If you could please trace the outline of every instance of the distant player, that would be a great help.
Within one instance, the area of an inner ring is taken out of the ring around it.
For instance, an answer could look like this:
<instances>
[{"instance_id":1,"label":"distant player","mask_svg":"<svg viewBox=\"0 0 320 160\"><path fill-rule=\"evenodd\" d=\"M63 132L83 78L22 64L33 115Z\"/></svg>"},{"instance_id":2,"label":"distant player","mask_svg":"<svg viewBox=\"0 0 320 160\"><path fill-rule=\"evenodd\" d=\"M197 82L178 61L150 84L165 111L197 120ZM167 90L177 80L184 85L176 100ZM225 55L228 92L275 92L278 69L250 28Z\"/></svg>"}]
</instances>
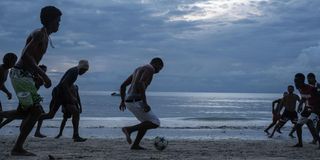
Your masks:
<instances>
[{"instance_id":1,"label":"distant player","mask_svg":"<svg viewBox=\"0 0 320 160\"><path fill-rule=\"evenodd\" d=\"M72 114L68 111L67 106L62 105L64 106L62 106L63 119L61 123L60 128L59 134L55 137L57 139L61 137L66 123L68 119L72 117ZM82 112L82 107L80 97L78 91L78 86L76 85L74 85L72 89L72 91L75 97L77 97L78 102L77 107L79 111L80 115Z\"/></svg>"},{"instance_id":2,"label":"distant player","mask_svg":"<svg viewBox=\"0 0 320 160\"><path fill-rule=\"evenodd\" d=\"M300 100L300 97L294 93L294 86L290 85L289 85L287 89L288 91L288 95L287 95L283 98L282 103L285 108L285 109L278 123L275 127L272 133L269 137L272 138L276 130L281 127L289 120L294 124L294 126L297 124L298 119L298 115L296 111L297 102L301 101ZM293 127L290 133L289 134L290 137L295 137L292 135L295 130L295 127Z\"/></svg>"},{"instance_id":3,"label":"distant player","mask_svg":"<svg viewBox=\"0 0 320 160\"><path fill-rule=\"evenodd\" d=\"M284 97L288 94L288 92L284 92L283 95L283 97L273 101L272 104L272 113L273 117L272 118L272 123L263 131L266 132L269 136L270 132L269 134L268 130L277 124L278 120L280 120L281 116L280 110L281 111L283 104L282 106L282 101ZM280 128L278 130L280 133Z\"/></svg>"},{"instance_id":4,"label":"distant player","mask_svg":"<svg viewBox=\"0 0 320 160\"><path fill-rule=\"evenodd\" d=\"M52 94L52 99L50 103L50 109L49 113L45 114L44 114L39 118L42 119L53 119L60 106L64 106L64 109L68 111L68 112L72 114L73 134L73 138L74 142L83 142L87 140L88 139L80 137L79 132L80 111L78 107L78 99L74 93L73 88L74 88L74 84L76 81L79 75L82 75L88 71L89 67L89 62L86 60L80 60L77 66L73 67L66 71L66 72L61 79L58 85L53 89Z\"/></svg>"},{"instance_id":5,"label":"distant player","mask_svg":"<svg viewBox=\"0 0 320 160\"><path fill-rule=\"evenodd\" d=\"M12 99L12 95L8 90L5 85L6 80L7 80L9 69L11 69L15 64L17 60L17 56L13 53L8 53L4 55L3 60L3 64L0 65L0 90L6 94L8 99ZM0 100L0 111L2 111L2 105ZM4 120L2 119L4 118L0 117L0 123Z\"/></svg>"}]
</instances>

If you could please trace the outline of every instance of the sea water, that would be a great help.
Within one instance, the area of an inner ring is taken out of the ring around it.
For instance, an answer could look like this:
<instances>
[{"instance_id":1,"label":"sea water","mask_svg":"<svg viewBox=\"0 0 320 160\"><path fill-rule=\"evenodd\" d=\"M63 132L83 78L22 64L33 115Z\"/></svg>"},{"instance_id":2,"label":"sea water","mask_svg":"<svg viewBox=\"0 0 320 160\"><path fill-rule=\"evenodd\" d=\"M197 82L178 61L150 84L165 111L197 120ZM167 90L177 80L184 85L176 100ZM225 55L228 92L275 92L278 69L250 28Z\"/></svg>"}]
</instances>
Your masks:
<instances>
[{"instance_id":1,"label":"sea water","mask_svg":"<svg viewBox=\"0 0 320 160\"><path fill-rule=\"evenodd\" d=\"M281 94L253 93L210 93L188 92L148 92L147 95L149 104L156 115L160 118L161 124L160 128L152 130L146 134L147 137L164 136L170 139L227 139L231 138L242 139L268 139L263 131L271 122L272 118L271 109L272 101L276 99L281 98ZM123 112L119 111L120 96L111 96L112 92L102 91L83 91L80 92L83 109L80 122L80 133L82 137L103 138L124 138L120 128L122 127L139 123L133 115L127 109ZM60 125L62 118L61 108L53 120L45 120L42 127L42 133L49 136L54 136L58 134ZM20 121L17 120L0 129L0 135L17 135ZM3 110L15 109L18 103L16 99L9 101L1 97L3 106ZM48 112L49 105L51 98L50 93L41 93L44 98L43 105L44 110ZM276 134L275 138L286 139L288 133L292 126L292 123L287 123L283 130L283 135ZM73 133L71 119L69 119L66 126L63 137L71 137Z\"/></svg>"}]
</instances>

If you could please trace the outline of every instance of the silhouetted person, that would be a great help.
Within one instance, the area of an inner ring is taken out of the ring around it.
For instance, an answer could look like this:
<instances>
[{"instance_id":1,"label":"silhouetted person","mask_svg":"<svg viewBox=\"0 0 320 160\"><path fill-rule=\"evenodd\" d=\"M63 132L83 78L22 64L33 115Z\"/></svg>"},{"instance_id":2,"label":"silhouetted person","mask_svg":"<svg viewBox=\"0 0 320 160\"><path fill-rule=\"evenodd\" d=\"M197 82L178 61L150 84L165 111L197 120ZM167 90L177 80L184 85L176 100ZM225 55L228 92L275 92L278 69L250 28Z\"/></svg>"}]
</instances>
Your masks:
<instances>
[{"instance_id":1,"label":"silhouetted person","mask_svg":"<svg viewBox=\"0 0 320 160\"><path fill-rule=\"evenodd\" d=\"M49 88L51 85L51 81L38 65L42 58L46 52L48 44L50 40L49 35L58 31L59 27L60 18L62 14L60 10L53 6L47 6L41 9L40 19L43 27L32 32L28 37L26 41L26 44L22 52L22 54L18 62L15 67L11 70L10 75L11 81L14 89L19 100L20 107L22 112L26 113L26 118L22 121L20 129L20 134L11 152L12 155L27 156L34 156L35 154L27 151L22 147L27 137L32 130L39 117L40 117L42 112L40 102L42 99L38 93L33 80L33 75L37 75L43 79L45 88Z\"/></svg>"},{"instance_id":2,"label":"silhouetted person","mask_svg":"<svg viewBox=\"0 0 320 160\"><path fill-rule=\"evenodd\" d=\"M26 118L26 116L23 112L20 105L19 105L17 109L18 110L15 110L5 111L1 113L3 116L7 118L7 119L0 124L0 128L2 128L2 127L16 119L22 119ZM41 77L37 76L38 75L33 75L33 81L34 79L36 89L39 90L40 87L44 85L44 83ZM42 138L46 137L45 135L41 134L40 130L42 125L43 120L38 120L37 127L36 131L34 136L37 137ZM45 72L47 71L47 67L44 65L39 65L40 68ZM45 113L42 107L43 106L39 106L41 109L43 114L44 113Z\"/></svg>"},{"instance_id":3,"label":"silhouetted person","mask_svg":"<svg viewBox=\"0 0 320 160\"><path fill-rule=\"evenodd\" d=\"M302 99L297 110L300 111L302 110L302 104L305 103L305 106L303 110L296 126L296 130L298 138L298 143L293 147L303 147L302 138L302 125L307 124L310 131L313 137L313 139L319 141L319 137L316 133L314 125L315 127L316 125L318 120L319 110L319 96L316 88L311 86L312 85L305 84L305 76L301 73L297 73L294 80L296 88L299 90ZM320 148L320 144L319 142L319 146Z\"/></svg>"},{"instance_id":4,"label":"silhouetted person","mask_svg":"<svg viewBox=\"0 0 320 160\"><path fill-rule=\"evenodd\" d=\"M122 130L126 137L128 143L131 145L132 141L130 136L132 132L138 131L137 136L131 148L131 149L136 150L140 150L145 149L139 145L147 130L156 128L160 126L160 121L156 115L152 111L148 103L147 104L146 91L147 87L150 85L154 74L157 74L163 67L163 61L159 58L153 58L149 64L136 68L132 74L122 83L120 90L121 98L121 102L119 108L123 112L127 107L141 123L136 125L122 128ZM126 87L130 85L127 96L126 93Z\"/></svg>"},{"instance_id":5,"label":"silhouetted person","mask_svg":"<svg viewBox=\"0 0 320 160\"><path fill-rule=\"evenodd\" d=\"M316 77L314 73L309 73L307 76L308 84L316 88L318 93L319 96L320 94L320 84L317 82ZM316 131L317 135L319 135L320 129L320 119L319 119L316 127ZM313 140L312 143L315 144L316 144L316 140Z\"/></svg>"},{"instance_id":6,"label":"silhouetted person","mask_svg":"<svg viewBox=\"0 0 320 160\"><path fill-rule=\"evenodd\" d=\"M73 131L73 136L74 142L81 142L86 141L86 139L79 136L79 127L80 115L80 111L77 106L78 106L78 98L73 92L74 83L75 83L78 77L78 75L82 75L86 72L87 72L89 68L89 64L87 60L80 60L78 66L73 67L66 71L66 72L61 79L58 85L53 89L52 94L52 99L50 103L50 112L46 114L43 114L40 119L52 119L55 115L61 105L65 107L63 108L70 113L71 113L72 117Z\"/></svg>"},{"instance_id":7,"label":"silhouetted person","mask_svg":"<svg viewBox=\"0 0 320 160\"><path fill-rule=\"evenodd\" d=\"M283 99L282 101L282 105L286 108L285 109L279 121L275 127L272 133L269 137L272 138L276 130L281 127L289 120L294 124L294 126L289 134L290 137L294 137L293 134L293 133L295 130L295 126L297 123L298 119L298 115L296 111L297 102L301 101L300 100L300 97L294 93L294 86L290 85L289 85L287 89L288 93Z\"/></svg>"},{"instance_id":8,"label":"silhouetted person","mask_svg":"<svg viewBox=\"0 0 320 160\"><path fill-rule=\"evenodd\" d=\"M272 104L272 113L273 117L272 118L272 123L263 131L266 132L269 136L270 132L269 134L268 130L277 124L278 120L280 120L281 116L281 113L280 113L282 109L282 101L284 97L289 93L285 92L283 93L283 97L273 101ZM278 130L280 133L280 128Z\"/></svg>"},{"instance_id":9,"label":"silhouetted person","mask_svg":"<svg viewBox=\"0 0 320 160\"><path fill-rule=\"evenodd\" d=\"M5 83L7 80L9 69L13 67L15 64L17 60L17 56L13 53L8 53L4 55L3 60L3 64L0 65L0 90L4 92L9 100L12 99L12 95L8 90L5 85ZM0 100L0 111L2 111L2 105ZM2 119L4 118L0 117L0 123L4 120Z\"/></svg>"},{"instance_id":10,"label":"silhouetted person","mask_svg":"<svg viewBox=\"0 0 320 160\"><path fill-rule=\"evenodd\" d=\"M64 104L62 107L63 119L61 123L60 128L59 134L55 137L57 139L61 137L66 123L68 119L72 117L72 115L68 110L68 106L64 106ZM77 104L77 110L78 108L80 115L82 112L82 107L80 98L78 90L78 86L76 85L74 85L72 89L72 92L77 99L78 103Z\"/></svg>"}]
</instances>

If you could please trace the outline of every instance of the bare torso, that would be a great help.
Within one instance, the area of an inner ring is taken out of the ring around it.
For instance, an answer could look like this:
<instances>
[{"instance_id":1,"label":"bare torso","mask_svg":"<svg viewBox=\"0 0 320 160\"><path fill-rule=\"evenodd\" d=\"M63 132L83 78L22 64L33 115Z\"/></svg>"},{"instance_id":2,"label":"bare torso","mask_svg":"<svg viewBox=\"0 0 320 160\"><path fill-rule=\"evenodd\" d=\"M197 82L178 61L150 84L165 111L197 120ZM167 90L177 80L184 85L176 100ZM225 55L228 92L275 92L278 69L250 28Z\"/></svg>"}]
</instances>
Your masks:
<instances>
[{"instance_id":1,"label":"bare torso","mask_svg":"<svg viewBox=\"0 0 320 160\"><path fill-rule=\"evenodd\" d=\"M8 71L8 69L5 69L2 64L0 67L0 89L2 87L7 79Z\"/></svg>"},{"instance_id":2,"label":"bare torso","mask_svg":"<svg viewBox=\"0 0 320 160\"><path fill-rule=\"evenodd\" d=\"M32 74L33 70L30 66L30 62L29 61L25 59L26 54L27 54L32 57L37 65L38 65L41 60L47 49L48 43L48 35L45 30L45 29L41 28L43 29L38 29L34 31L28 36L24 50L25 50L32 40L36 42L37 42L36 46L30 50L26 52L23 51L23 53L20 58L16 65L17 67L30 71Z\"/></svg>"},{"instance_id":3,"label":"bare torso","mask_svg":"<svg viewBox=\"0 0 320 160\"><path fill-rule=\"evenodd\" d=\"M137 68L132 75L132 78L131 85L128 91L127 98L125 99L140 99L142 94L140 89L139 85L141 85L141 81L142 77L144 77L145 81L143 82L142 83L145 83L142 85L145 85L145 89L149 86L152 80L154 72L155 72L153 67L152 66L148 64Z\"/></svg>"},{"instance_id":4,"label":"bare torso","mask_svg":"<svg viewBox=\"0 0 320 160\"><path fill-rule=\"evenodd\" d=\"M299 100L300 100L299 96L293 93L294 94L289 94L284 97L283 100L283 104L285 107L285 109L291 112L295 111L296 109L296 105Z\"/></svg>"}]
</instances>

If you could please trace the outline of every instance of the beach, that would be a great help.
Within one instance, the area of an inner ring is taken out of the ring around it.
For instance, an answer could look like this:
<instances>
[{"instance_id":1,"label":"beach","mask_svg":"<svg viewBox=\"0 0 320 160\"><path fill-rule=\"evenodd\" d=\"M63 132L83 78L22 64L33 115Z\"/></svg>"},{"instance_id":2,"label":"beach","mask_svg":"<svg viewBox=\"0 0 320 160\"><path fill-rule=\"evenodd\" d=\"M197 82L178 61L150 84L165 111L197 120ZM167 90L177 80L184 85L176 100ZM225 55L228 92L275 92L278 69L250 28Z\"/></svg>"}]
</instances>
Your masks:
<instances>
[{"instance_id":1,"label":"beach","mask_svg":"<svg viewBox=\"0 0 320 160\"><path fill-rule=\"evenodd\" d=\"M56 159L71 159L94 160L106 159L111 160L164 160L168 159L181 160L196 160L219 159L270 159L274 160L297 159L320 159L320 150L316 150L317 146L305 143L303 148L295 148L291 147L295 141L271 140L242 140L236 139L214 140L185 140L181 139L177 140L169 140L168 148L163 151L158 151L153 147L152 140L148 139L142 141L142 146L146 147L148 150L136 151L130 150L128 145L124 139L89 139L85 142L81 143L75 143L69 138L56 139L52 138L46 138L42 139L36 138L28 138L25 148L37 154L37 157L20 157L10 156L10 149L12 148L15 137L11 136L1 136L0 141L0 160L40 160L49 159L48 155L52 156Z\"/></svg>"},{"instance_id":2,"label":"beach","mask_svg":"<svg viewBox=\"0 0 320 160\"><path fill-rule=\"evenodd\" d=\"M218 159L320 159L320 150L316 150L316 146L307 143L313 139L305 127L303 131L304 148L291 148L298 140L287 137L292 126L290 122L285 125L281 134L276 133L273 139L269 139L263 131L271 121L271 102L280 95L276 94L197 93L150 93L149 99L153 110L159 117L162 127L148 131L142 142L142 146L147 147L148 151L131 151L121 131L121 127L139 123L129 111L120 112L118 108L119 97L105 96L110 94L103 92L82 92L84 110L80 120L80 135L89 139L83 143L74 143L71 138L73 131L71 119L67 123L62 138L57 140L53 138L58 134L62 116L59 111L54 119L43 121L41 132L49 137L43 139L33 138L35 128L28 137L25 148L37 154L37 157L10 157L10 151L19 133L20 120L16 120L0 129L0 160L5 159L19 160L48 159L48 155L52 155L56 159L85 159L92 160L96 159L119 160L144 159L148 160L179 159L183 160ZM162 152L156 150L151 143L155 136L164 136L169 142L168 148ZM16 108L17 100L3 102L4 110L8 110ZM46 111L50 99L45 99L43 105ZM136 137L134 132L132 138Z\"/></svg>"}]
</instances>

